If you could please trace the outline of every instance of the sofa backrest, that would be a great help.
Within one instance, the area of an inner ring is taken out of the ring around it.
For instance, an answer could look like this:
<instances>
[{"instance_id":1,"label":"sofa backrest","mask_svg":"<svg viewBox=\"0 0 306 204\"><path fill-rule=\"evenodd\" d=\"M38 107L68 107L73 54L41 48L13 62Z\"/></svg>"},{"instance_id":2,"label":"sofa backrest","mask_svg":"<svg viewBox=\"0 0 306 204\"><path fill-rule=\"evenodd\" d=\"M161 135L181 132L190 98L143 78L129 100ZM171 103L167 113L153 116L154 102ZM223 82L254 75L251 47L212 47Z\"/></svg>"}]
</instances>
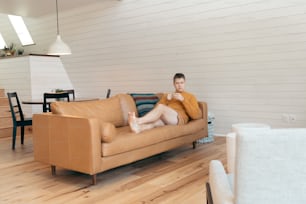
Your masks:
<instances>
[{"instance_id":1,"label":"sofa backrest","mask_svg":"<svg viewBox=\"0 0 306 204\"><path fill-rule=\"evenodd\" d=\"M126 94L119 94L117 95L120 100L121 107L123 120L123 126L128 125L128 113L131 112L137 112L136 106L135 102L131 96L132 95Z\"/></svg>"},{"instance_id":2,"label":"sofa backrest","mask_svg":"<svg viewBox=\"0 0 306 204\"><path fill-rule=\"evenodd\" d=\"M135 111L136 109L135 104L133 100L129 95L125 94L119 94L108 99L96 100L92 101L74 102L66 102L58 101L51 103L51 109L53 114L68 115L78 116L92 118L98 118L100 121L113 123L117 127L124 126L128 124L127 116L129 111Z\"/></svg>"},{"instance_id":3,"label":"sofa backrest","mask_svg":"<svg viewBox=\"0 0 306 204\"><path fill-rule=\"evenodd\" d=\"M68 115L85 117L92 118L98 118L100 121L113 123L116 127L120 127L128 125L128 112L136 112L136 115L138 115L136 105L134 100L130 94L118 94L114 96L106 99L90 101L74 102L68 102L58 101L51 103L51 109L53 114ZM207 119L206 114L207 116L206 107L207 106L203 107L203 103L199 103L200 108L203 113L203 118ZM156 95L160 98L162 97L163 93L157 93Z\"/></svg>"}]
</instances>

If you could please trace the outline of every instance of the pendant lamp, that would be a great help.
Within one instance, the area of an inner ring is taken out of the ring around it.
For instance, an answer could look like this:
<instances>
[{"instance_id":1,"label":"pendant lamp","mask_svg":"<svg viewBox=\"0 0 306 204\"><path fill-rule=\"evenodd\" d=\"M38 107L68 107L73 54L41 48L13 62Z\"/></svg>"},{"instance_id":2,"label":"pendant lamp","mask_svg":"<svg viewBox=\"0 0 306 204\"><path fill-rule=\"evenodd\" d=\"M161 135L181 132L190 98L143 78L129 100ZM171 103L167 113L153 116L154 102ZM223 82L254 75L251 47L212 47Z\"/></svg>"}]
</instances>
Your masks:
<instances>
[{"instance_id":1,"label":"pendant lamp","mask_svg":"<svg viewBox=\"0 0 306 204\"><path fill-rule=\"evenodd\" d=\"M57 26L57 37L54 43L53 42L49 48L48 53L50 55L67 55L71 54L71 50L67 44L62 40L60 35L59 33L59 29L58 12L58 1L56 0L56 8Z\"/></svg>"}]
</instances>

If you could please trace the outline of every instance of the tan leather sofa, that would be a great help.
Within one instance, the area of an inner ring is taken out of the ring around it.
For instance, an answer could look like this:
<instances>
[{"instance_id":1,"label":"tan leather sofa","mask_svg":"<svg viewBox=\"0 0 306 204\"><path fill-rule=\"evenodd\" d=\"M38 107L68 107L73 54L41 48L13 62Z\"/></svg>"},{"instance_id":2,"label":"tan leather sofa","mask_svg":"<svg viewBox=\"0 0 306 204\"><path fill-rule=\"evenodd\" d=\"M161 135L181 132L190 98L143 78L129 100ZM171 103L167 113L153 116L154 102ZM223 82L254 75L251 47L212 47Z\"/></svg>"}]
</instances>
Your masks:
<instances>
[{"instance_id":1,"label":"tan leather sofa","mask_svg":"<svg viewBox=\"0 0 306 204\"><path fill-rule=\"evenodd\" d=\"M36 161L40 161L51 165L52 174L55 174L56 167L68 169L92 175L92 183L96 184L96 174L115 167L126 164L187 144L193 144L195 149L195 140L208 136L207 129L207 106L205 102L198 102L202 112L202 119L194 120L185 125L170 125L156 128L136 134L130 131L128 124L128 112L133 111L137 112L135 103L132 97L127 94L119 94L110 98L101 100L80 102L55 102L51 104L52 113L33 114L33 131L34 157Z\"/></svg>"}]
</instances>

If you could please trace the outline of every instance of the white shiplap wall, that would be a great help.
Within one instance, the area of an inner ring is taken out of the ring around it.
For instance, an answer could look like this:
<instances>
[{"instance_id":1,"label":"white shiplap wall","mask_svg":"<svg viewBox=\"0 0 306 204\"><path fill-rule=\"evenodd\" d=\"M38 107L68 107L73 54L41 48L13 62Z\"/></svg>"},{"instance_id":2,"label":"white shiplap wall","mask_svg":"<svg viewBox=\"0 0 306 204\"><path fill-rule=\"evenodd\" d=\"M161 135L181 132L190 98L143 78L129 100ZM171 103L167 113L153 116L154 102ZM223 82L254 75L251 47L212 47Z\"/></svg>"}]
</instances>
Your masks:
<instances>
[{"instance_id":1,"label":"white shiplap wall","mask_svg":"<svg viewBox=\"0 0 306 204\"><path fill-rule=\"evenodd\" d=\"M20 102L25 101L34 100L38 101L43 99L43 93L50 92L56 88L69 89L74 88L59 57L33 56L22 56L20 57L10 57L4 58L0 60L0 87L5 89L5 92L17 92ZM22 105L24 114L30 115L33 113L37 113L42 112L42 105L28 105Z\"/></svg>"},{"instance_id":2,"label":"white shiplap wall","mask_svg":"<svg viewBox=\"0 0 306 204\"><path fill-rule=\"evenodd\" d=\"M29 61L27 57L18 57L13 59L9 58L0 59L0 87L5 89L5 93L10 92L17 92L20 100L27 98L31 98L31 85L30 81L31 81ZM24 108L23 106L23 111L28 117L31 112L31 108L30 106L26 106Z\"/></svg>"},{"instance_id":3,"label":"white shiplap wall","mask_svg":"<svg viewBox=\"0 0 306 204\"><path fill-rule=\"evenodd\" d=\"M295 0L291 1L279 0L246 0L242 1L234 0L124 0L120 1L106 0L83 8L60 13L60 32L62 37L71 47L73 52L72 56L63 56L62 60L74 87L79 95L83 97L105 97L107 87L112 89L113 94L124 92L167 92L172 90L171 78L175 72L184 72L187 77L187 90L194 93L201 100L207 101L209 110L216 115L215 130L218 134L224 134L230 131L231 124L241 122L254 122L267 123L274 127L305 127L306 113L306 1ZM54 16L46 16L39 19L25 19L37 45L28 48L28 51L39 53L46 52L48 46L55 38L56 28ZM296 121L288 124L281 119L283 113L296 115Z\"/></svg>"},{"instance_id":4,"label":"white shiplap wall","mask_svg":"<svg viewBox=\"0 0 306 204\"><path fill-rule=\"evenodd\" d=\"M30 70L31 79L30 84L31 82L31 99L42 99L43 93L48 92L54 91L59 88L62 89L72 89L74 85L72 85L69 77L66 72L65 68L62 63L59 57L32 56L29 57L31 72Z\"/></svg>"}]
</instances>

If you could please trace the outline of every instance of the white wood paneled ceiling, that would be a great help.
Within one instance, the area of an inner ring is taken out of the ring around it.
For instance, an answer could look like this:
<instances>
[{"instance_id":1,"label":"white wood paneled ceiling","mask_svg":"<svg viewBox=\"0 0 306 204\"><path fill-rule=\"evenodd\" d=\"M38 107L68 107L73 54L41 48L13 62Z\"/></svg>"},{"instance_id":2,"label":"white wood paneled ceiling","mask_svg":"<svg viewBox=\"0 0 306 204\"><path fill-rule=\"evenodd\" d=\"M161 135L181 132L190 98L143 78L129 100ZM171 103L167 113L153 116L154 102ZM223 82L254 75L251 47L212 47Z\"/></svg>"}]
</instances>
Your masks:
<instances>
[{"instance_id":1,"label":"white wood paneled ceiling","mask_svg":"<svg viewBox=\"0 0 306 204\"><path fill-rule=\"evenodd\" d=\"M0 0L0 13L18 15L26 17L38 17L50 14L55 12L55 0ZM65 10L76 8L80 8L87 5L95 3L99 3L107 1L121 1L119 0L58 0L59 12ZM299 4L305 4L306 0L265 0L266 5L273 4L285 6ZM215 0L221 5L234 4L241 3L245 3L245 0Z\"/></svg>"},{"instance_id":2,"label":"white wood paneled ceiling","mask_svg":"<svg viewBox=\"0 0 306 204\"><path fill-rule=\"evenodd\" d=\"M55 13L56 10L55 5L55 0L8 0L10 1L4 0L0 0L0 13L6 14L10 14L28 17L37 17L50 14L51 13ZM58 0L58 3L59 11L85 6L92 3L96 3L104 0Z\"/></svg>"}]
</instances>

